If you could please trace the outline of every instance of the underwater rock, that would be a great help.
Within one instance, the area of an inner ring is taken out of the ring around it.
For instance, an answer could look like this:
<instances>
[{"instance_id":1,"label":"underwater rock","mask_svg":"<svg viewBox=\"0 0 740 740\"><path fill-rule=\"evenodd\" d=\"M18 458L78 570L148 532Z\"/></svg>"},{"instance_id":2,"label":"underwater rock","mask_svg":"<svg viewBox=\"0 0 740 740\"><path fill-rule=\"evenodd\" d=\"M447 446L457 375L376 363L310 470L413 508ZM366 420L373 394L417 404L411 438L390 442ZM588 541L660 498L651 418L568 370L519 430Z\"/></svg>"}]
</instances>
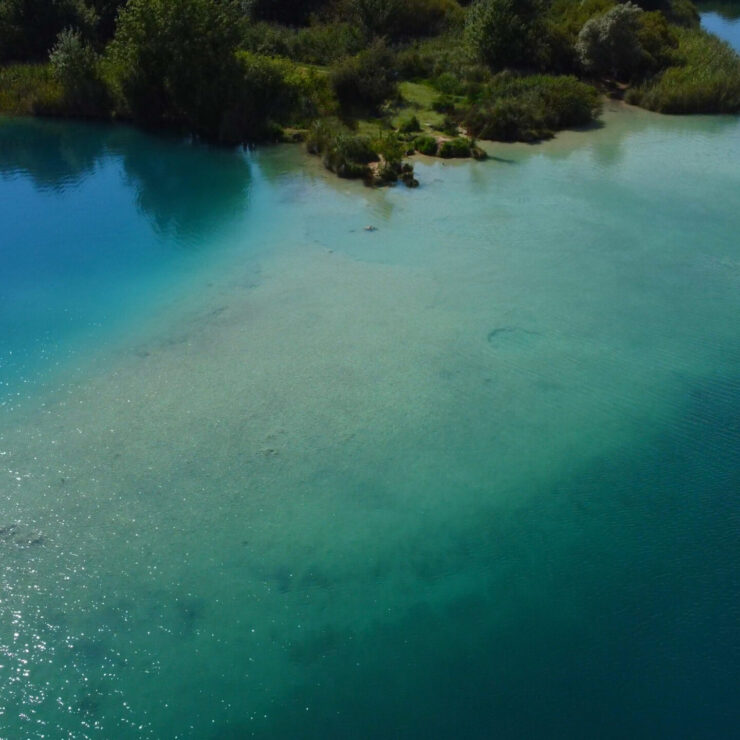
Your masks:
<instances>
[{"instance_id":1,"label":"underwater rock","mask_svg":"<svg viewBox=\"0 0 740 740\"><path fill-rule=\"evenodd\" d=\"M5 543L23 548L42 545L44 542L44 537L39 531L23 525L17 524L9 524L11 525L0 526L0 543Z\"/></svg>"},{"instance_id":2,"label":"underwater rock","mask_svg":"<svg viewBox=\"0 0 740 740\"><path fill-rule=\"evenodd\" d=\"M488 343L495 347L516 346L523 346L528 344L535 338L541 335L539 332L525 329L515 326L502 326L495 328L488 333L487 338Z\"/></svg>"}]
</instances>

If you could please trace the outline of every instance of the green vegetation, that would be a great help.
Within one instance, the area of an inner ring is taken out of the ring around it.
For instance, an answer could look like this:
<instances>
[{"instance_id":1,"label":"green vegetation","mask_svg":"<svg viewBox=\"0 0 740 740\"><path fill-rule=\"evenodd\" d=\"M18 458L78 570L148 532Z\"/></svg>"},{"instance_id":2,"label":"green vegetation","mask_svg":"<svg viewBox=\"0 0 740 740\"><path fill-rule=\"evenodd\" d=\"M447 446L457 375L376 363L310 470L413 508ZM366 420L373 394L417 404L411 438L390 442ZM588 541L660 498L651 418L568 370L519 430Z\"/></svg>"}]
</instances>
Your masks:
<instances>
[{"instance_id":1,"label":"green vegetation","mask_svg":"<svg viewBox=\"0 0 740 740\"><path fill-rule=\"evenodd\" d=\"M0 113L88 117L130 121L151 128L165 128L228 145L267 140L303 140L332 172L376 184L416 182L404 157L414 152L447 158L485 156L472 137L508 141L532 141L549 137L564 128L589 125L599 113L602 93L625 94L629 101L662 112L732 112L740 110L740 62L734 51L698 28L698 14L690 0L473 0L120 0L0 0Z\"/></svg>"},{"instance_id":2,"label":"green vegetation","mask_svg":"<svg viewBox=\"0 0 740 740\"><path fill-rule=\"evenodd\" d=\"M690 113L740 113L740 59L729 46L712 35L698 29L678 29L679 44L677 54L677 64L670 67L656 77L629 91L627 98L629 102L663 113L683 114Z\"/></svg>"},{"instance_id":3,"label":"green vegetation","mask_svg":"<svg viewBox=\"0 0 740 740\"><path fill-rule=\"evenodd\" d=\"M646 12L630 1L612 8L603 14L590 19L581 27L576 44L576 50L584 69L601 76L610 76L619 80L632 80L670 65L674 59L673 51L677 46L676 32L671 29L665 16L658 11Z\"/></svg>"},{"instance_id":4,"label":"green vegetation","mask_svg":"<svg viewBox=\"0 0 740 740\"><path fill-rule=\"evenodd\" d=\"M45 60L59 33L66 28L78 29L86 35L91 34L96 22L96 13L93 7L79 0L1 0L0 5L0 61L38 61Z\"/></svg>"},{"instance_id":5,"label":"green vegetation","mask_svg":"<svg viewBox=\"0 0 740 740\"><path fill-rule=\"evenodd\" d=\"M472 141L464 137L456 137L456 138L444 141L440 145L438 155L443 158L465 158L471 156L473 145Z\"/></svg>"},{"instance_id":6,"label":"green vegetation","mask_svg":"<svg viewBox=\"0 0 740 740\"><path fill-rule=\"evenodd\" d=\"M331 70L331 82L340 104L346 112L362 112L377 113L383 103L396 96L397 88L394 71L394 56L382 41L375 41L369 48L354 56L341 61Z\"/></svg>"},{"instance_id":7,"label":"green vegetation","mask_svg":"<svg viewBox=\"0 0 740 740\"><path fill-rule=\"evenodd\" d=\"M356 133L337 120L324 119L315 122L309 130L306 141L308 151L321 157L326 168L343 178L364 180L369 184L380 185L392 183L402 179L409 187L418 185L413 176L413 169L402 161L406 148L392 132L377 131L373 137Z\"/></svg>"},{"instance_id":8,"label":"green vegetation","mask_svg":"<svg viewBox=\"0 0 740 740\"><path fill-rule=\"evenodd\" d=\"M434 136L428 135L423 135L418 137L414 141L414 146L415 150L422 154L429 156L436 156L439 148L438 141Z\"/></svg>"},{"instance_id":9,"label":"green vegetation","mask_svg":"<svg viewBox=\"0 0 740 740\"><path fill-rule=\"evenodd\" d=\"M7 114L18 115L41 115L60 108L63 95L62 86L48 65L24 64L15 64L0 67L0 111Z\"/></svg>"},{"instance_id":10,"label":"green vegetation","mask_svg":"<svg viewBox=\"0 0 740 740\"><path fill-rule=\"evenodd\" d=\"M356 134L340 123L327 120L321 120L313 124L310 130L306 141L308 152L321 156L326 168L345 178L358 178L369 179L371 172L369 163L378 162L380 158L378 154L374 149L368 137Z\"/></svg>"},{"instance_id":11,"label":"green vegetation","mask_svg":"<svg viewBox=\"0 0 740 740\"><path fill-rule=\"evenodd\" d=\"M406 119L399 124L398 129L399 133L405 134L412 133L420 132L422 130L421 125L416 115L412 115L411 117Z\"/></svg>"},{"instance_id":12,"label":"green vegetation","mask_svg":"<svg viewBox=\"0 0 740 740\"><path fill-rule=\"evenodd\" d=\"M59 35L56 42L49 55L52 72L62 87L62 105L65 109L75 111L77 115L95 117L104 117L111 107L109 91L102 77L101 70L100 57L84 39L79 31L65 29Z\"/></svg>"},{"instance_id":13,"label":"green vegetation","mask_svg":"<svg viewBox=\"0 0 740 740\"><path fill-rule=\"evenodd\" d=\"M542 64L543 48L546 43L545 35L545 4L540 0L477 0L468 13L465 31L466 39L472 53L479 61L488 65L494 70L500 70L508 67L523 68L537 68Z\"/></svg>"},{"instance_id":14,"label":"green vegetation","mask_svg":"<svg viewBox=\"0 0 740 740\"><path fill-rule=\"evenodd\" d=\"M583 126L591 122L600 111L600 96L594 87L569 76L532 75L521 77L504 72L496 76L474 104L463 115L463 124L475 137L508 141L532 141L551 137L555 131L565 128Z\"/></svg>"},{"instance_id":15,"label":"green vegetation","mask_svg":"<svg viewBox=\"0 0 740 740\"><path fill-rule=\"evenodd\" d=\"M119 100L120 108L135 120L151 126L170 125L181 127L196 134L221 140L225 138L225 128L233 128L233 119L239 116L240 96L247 92L249 71L242 68L234 52L239 40L237 7L229 3L216 3L209 0L130 0L119 13L115 37L108 50L107 57L111 82Z\"/></svg>"},{"instance_id":16,"label":"green vegetation","mask_svg":"<svg viewBox=\"0 0 740 740\"><path fill-rule=\"evenodd\" d=\"M629 79L638 72L642 64L643 51L638 36L640 25L641 8L631 2L627 2L616 6L605 13L587 21L579 32L576 50L583 67L590 72L602 76L610 75L617 79Z\"/></svg>"}]
</instances>

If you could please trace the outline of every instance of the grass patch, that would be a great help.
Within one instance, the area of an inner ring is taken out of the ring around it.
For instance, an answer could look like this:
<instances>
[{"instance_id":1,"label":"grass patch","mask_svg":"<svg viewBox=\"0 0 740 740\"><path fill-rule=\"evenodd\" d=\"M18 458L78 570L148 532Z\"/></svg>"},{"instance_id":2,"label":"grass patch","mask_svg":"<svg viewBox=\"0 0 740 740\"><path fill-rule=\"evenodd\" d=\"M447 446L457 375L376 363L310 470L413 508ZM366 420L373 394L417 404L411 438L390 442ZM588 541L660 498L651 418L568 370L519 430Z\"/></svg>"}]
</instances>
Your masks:
<instances>
[{"instance_id":1,"label":"grass patch","mask_svg":"<svg viewBox=\"0 0 740 740\"><path fill-rule=\"evenodd\" d=\"M63 88L52 72L50 65L46 64L15 64L0 67L0 113L15 115L51 114L61 108L63 99Z\"/></svg>"},{"instance_id":2,"label":"grass patch","mask_svg":"<svg viewBox=\"0 0 740 740\"><path fill-rule=\"evenodd\" d=\"M409 113L413 114L417 119L422 127L438 128L443 123L444 115L434 110L433 105L440 93L431 86L427 84L406 81L399 84L399 90L402 101L402 107L400 112L393 120L393 125L397 127L401 126L403 122L409 118Z\"/></svg>"},{"instance_id":3,"label":"grass patch","mask_svg":"<svg viewBox=\"0 0 740 740\"><path fill-rule=\"evenodd\" d=\"M627 98L629 102L657 112L675 114L710 113L735 113L740 111L740 58L727 43L701 29L676 29L679 42L678 55L681 63L666 70L640 86L629 91Z\"/></svg>"},{"instance_id":4,"label":"grass patch","mask_svg":"<svg viewBox=\"0 0 740 740\"><path fill-rule=\"evenodd\" d=\"M429 156L437 156L438 144L437 139L433 136L427 135L423 135L416 138L414 142L414 146L415 150L422 154Z\"/></svg>"}]
</instances>

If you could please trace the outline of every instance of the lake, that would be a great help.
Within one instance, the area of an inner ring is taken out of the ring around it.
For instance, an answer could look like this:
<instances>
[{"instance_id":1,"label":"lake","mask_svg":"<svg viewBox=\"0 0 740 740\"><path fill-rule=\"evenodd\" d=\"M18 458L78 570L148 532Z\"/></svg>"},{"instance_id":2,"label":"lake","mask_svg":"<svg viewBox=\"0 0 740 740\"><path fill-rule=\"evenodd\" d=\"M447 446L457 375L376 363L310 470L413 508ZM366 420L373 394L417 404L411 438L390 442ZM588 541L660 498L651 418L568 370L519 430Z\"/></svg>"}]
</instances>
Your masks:
<instances>
[{"instance_id":1,"label":"lake","mask_svg":"<svg viewBox=\"0 0 740 740\"><path fill-rule=\"evenodd\" d=\"M17 119L0 121L0 578L0 738L523 738L730 738L738 727L740 588L740 119L732 117L665 117L610 103L599 127L534 146L491 144L487 163L418 161L419 190L375 190L331 178L293 146L229 152L118 127Z\"/></svg>"}]
</instances>

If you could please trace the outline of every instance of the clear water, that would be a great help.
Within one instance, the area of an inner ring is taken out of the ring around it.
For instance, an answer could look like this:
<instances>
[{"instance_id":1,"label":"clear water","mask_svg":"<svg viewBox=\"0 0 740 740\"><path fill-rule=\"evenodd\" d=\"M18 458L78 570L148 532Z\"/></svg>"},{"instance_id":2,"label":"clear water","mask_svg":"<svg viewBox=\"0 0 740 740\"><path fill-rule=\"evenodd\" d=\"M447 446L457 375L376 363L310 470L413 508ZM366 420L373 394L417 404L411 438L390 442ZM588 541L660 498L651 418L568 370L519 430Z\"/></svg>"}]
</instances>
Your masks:
<instances>
[{"instance_id":1,"label":"clear water","mask_svg":"<svg viewBox=\"0 0 740 740\"><path fill-rule=\"evenodd\" d=\"M707 5L713 9L701 13L702 25L709 31L719 36L728 42L736 50L740 49L740 2L735 1L717 5Z\"/></svg>"},{"instance_id":2,"label":"clear water","mask_svg":"<svg viewBox=\"0 0 740 740\"><path fill-rule=\"evenodd\" d=\"M604 127L537 146L493 146L489 163L419 163L421 189L376 192L329 178L292 148L267 149L252 155L214 151L123 129L22 121L0 123L1 322L4 393L0 426L0 738L489 738L731 738L740 721L736 687L740 661L740 242L740 122L733 118L668 118L620 108L606 114Z\"/></svg>"}]
</instances>

